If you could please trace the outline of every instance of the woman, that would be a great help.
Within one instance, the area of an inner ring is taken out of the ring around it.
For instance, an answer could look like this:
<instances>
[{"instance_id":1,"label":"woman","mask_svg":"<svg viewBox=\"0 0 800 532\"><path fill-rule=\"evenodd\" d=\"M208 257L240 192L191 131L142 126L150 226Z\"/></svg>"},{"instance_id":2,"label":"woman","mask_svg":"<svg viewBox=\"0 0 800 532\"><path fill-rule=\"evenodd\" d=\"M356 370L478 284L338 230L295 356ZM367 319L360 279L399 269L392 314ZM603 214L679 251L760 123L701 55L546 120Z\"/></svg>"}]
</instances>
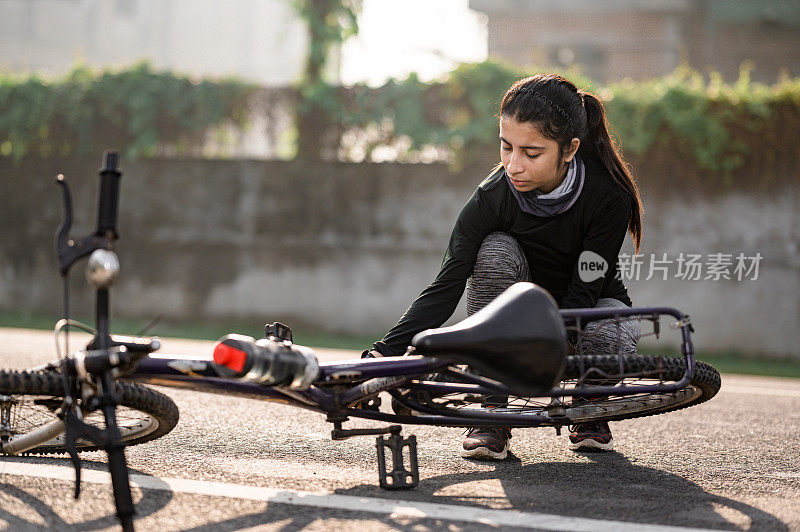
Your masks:
<instances>
[{"instance_id":1,"label":"woman","mask_svg":"<svg viewBox=\"0 0 800 532\"><path fill-rule=\"evenodd\" d=\"M531 281L548 290L561 308L621 308L632 304L618 273L617 258L627 230L631 233L637 253L642 235L642 205L635 179L609 135L603 104L592 94L577 90L574 84L559 75L538 75L515 82L502 98L499 116L501 164L480 184L459 215L437 277L411 305L399 321L366 356L402 355L415 333L440 326L452 315L467 285L467 313L475 313L514 282ZM470 429L463 443L462 456L476 458L505 459L511 430L503 428ZM570 434L571 450L612 450L612 435L606 423L575 425ZM588 258L598 263L598 255L608 266L603 277L592 279L580 274L579 263ZM621 351L634 351L639 335L637 322L624 322ZM615 330L604 337L602 330L595 331L594 344L584 348L608 353L610 342L616 346Z\"/></svg>"}]
</instances>

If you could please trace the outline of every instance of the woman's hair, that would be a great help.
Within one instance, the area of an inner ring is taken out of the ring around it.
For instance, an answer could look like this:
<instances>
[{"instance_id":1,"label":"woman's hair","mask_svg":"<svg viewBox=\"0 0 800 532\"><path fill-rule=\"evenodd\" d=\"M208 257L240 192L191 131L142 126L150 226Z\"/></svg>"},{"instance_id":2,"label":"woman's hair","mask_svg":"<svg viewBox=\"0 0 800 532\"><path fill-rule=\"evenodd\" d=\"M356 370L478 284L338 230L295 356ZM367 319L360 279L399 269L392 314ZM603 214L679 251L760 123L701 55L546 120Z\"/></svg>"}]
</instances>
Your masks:
<instances>
[{"instance_id":1,"label":"woman's hair","mask_svg":"<svg viewBox=\"0 0 800 532\"><path fill-rule=\"evenodd\" d=\"M595 155L615 180L634 200L628 227L637 253L639 250L642 233L642 219L643 210L640 194L632 170L622 157L620 150L610 136L604 107L597 97L588 92L578 90L573 83L561 76L553 74L541 74L516 81L506 92L501 100L499 116L513 119L520 122L533 124L544 136L557 142L563 156L572 139L577 137L581 142L579 152Z\"/></svg>"}]
</instances>

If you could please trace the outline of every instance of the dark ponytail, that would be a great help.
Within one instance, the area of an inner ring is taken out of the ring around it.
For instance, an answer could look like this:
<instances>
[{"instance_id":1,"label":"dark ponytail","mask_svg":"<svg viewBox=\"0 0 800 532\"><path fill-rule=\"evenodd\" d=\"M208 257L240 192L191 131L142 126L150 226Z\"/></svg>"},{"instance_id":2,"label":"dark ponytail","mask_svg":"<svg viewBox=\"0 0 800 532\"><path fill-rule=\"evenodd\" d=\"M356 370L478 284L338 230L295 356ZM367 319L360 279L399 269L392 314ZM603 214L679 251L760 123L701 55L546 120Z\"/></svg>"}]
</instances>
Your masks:
<instances>
[{"instance_id":1,"label":"dark ponytail","mask_svg":"<svg viewBox=\"0 0 800 532\"><path fill-rule=\"evenodd\" d=\"M596 156L618 184L628 192L633 199L632 211L628 227L631 234L636 252L639 251L642 235L642 224L641 220L643 211L639 189L630 166L624 160L617 145L610 136L608 131L609 127L606 117L604 106L593 94L586 92L579 92L583 100L587 119L587 130L585 139L582 139Z\"/></svg>"},{"instance_id":2,"label":"dark ponytail","mask_svg":"<svg viewBox=\"0 0 800 532\"><path fill-rule=\"evenodd\" d=\"M609 126L602 103L591 93L580 91L567 79L555 74L541 74L516 81L503 97L500 106L500 116L512 118L520 122L534 124L543 135L557 142L563 155L574 137L581 140L580 151L596 156L618 185L628 193L633 200L632 210L628 225L637 254L641 245L643 208L638 187L631 168L624 160L618 147L608 133Z\"/></svg>"}]
</instances>

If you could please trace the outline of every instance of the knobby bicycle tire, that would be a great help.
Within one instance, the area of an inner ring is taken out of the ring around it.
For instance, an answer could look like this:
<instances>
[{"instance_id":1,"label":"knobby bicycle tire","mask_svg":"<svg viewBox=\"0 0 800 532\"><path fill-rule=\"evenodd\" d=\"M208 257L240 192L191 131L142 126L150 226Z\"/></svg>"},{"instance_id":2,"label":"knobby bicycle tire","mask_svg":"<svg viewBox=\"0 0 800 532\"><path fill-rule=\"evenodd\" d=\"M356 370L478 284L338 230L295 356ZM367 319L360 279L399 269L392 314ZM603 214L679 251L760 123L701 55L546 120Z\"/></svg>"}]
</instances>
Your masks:
<instances>
[{"instance_id":1,"label":"knobby bicycle tire","mask_svg":"<svg viewBox=\"0 0 800 532\"><path fill-rule=\"evenodd\" d=\"M703 403L714 397L721 387L721 377L713 366L696 360L693 374L687 387L692 387L698 392L686 401L678 401L654 407L652 409L607 416L597 420L610 421L655 415L686 408ZM653 375L667 382L680 380L685 374L685 362L684 358L641 355L622 355L622 361L626 374L636 373ZM592 367L613 377L619 374L620 361L618 355L593 355L583 357L583 368ZM581 378L581 365L579 356L568 356L562 380Z\"/></svg>"},{"instance_id":2,"label":"knobby bicycle tire","mask_svg":"<svg viewBox=\"0 0 800 532\"><path fill-rule=\"evenodd\" d=\"M126 382L115 382L115 390L119 401L118 420L125 445L130 446L154 440L168 434L176 425L179 418L178 408L169 397L155 390L139 384ZM20 398L27 399L36 407L47 405L43 408L35 408L33 412L44 418L34 424L29 423L31 429L43 423L55 419L54 405L64 397L63 385L61 375L53 371L18 371L0 370L0 396L9 396L13 402ZM22 454L54 454L66 452L62 436L26 451ZM80 439L77 443L78 451L101 450L97 445ZM141 420L126 425L127 420L125 416L127 412L144 414ZM92 414L95 418L102 419L102 413L96 412Z\"/></svg>"}]
</instances>

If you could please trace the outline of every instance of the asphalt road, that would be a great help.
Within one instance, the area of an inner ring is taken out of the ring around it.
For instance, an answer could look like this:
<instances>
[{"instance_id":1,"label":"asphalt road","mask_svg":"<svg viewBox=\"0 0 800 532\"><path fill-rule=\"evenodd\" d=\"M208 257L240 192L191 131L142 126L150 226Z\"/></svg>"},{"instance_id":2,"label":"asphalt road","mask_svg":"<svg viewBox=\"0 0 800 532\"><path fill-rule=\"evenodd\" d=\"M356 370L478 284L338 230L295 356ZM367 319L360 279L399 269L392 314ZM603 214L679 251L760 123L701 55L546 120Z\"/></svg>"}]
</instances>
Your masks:
<instances>
[{"instance_id":1,"label":"asphalt road","mask_svg":"<svg viewBox=\"0 0 800 532\"><path fill-rule=\"evenodd\" d=\"M181 421L172 433L156 441L127 449L140 530L483 530L492 529L637 530L679 527L736 530L800 530L800 380L724 375L722 391L709 403L667 415L612 423L616 452L597 454L579 454L568 451L566 435L557 438L552 429L515 430L512 441L513 457L501 463L471 462L458 457L461 430L409 426L403 432L417 434L422 482L416 490L389 493L378 488L373 436L332 442L323 416L277 404L164 388L180 407ZM102 452L83 454L86 479L80 501L72 500L72 471L64 458L0 458L0 530L68 529L99 530L117 526ZM0 367L24 368L54 359L52 333L0 328ZM163 353L209 354L211 343L165 339ZM320 350L321 359L352 358L355 353Z\"/></svg>"}]
</instances>

